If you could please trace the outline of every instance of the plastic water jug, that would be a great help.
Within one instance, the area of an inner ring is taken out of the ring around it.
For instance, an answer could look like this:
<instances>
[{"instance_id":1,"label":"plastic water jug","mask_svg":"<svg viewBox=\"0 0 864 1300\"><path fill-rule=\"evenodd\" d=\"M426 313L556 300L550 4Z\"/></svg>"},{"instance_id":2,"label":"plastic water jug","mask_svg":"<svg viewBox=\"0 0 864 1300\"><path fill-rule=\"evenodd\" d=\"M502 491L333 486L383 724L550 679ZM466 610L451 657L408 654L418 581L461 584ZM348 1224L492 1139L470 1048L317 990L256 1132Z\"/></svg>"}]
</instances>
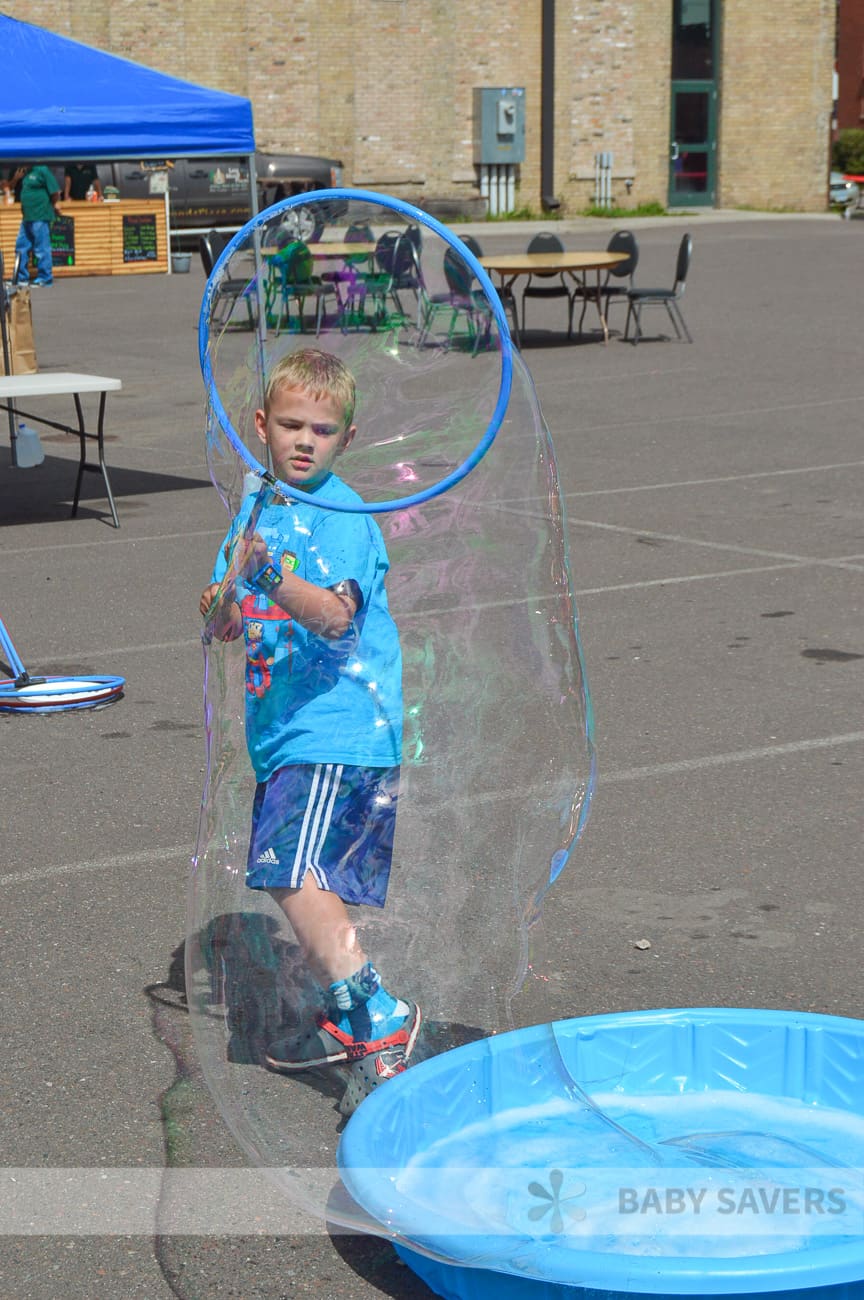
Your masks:
<instances>
[{"instance_id":1,"label":"plastic water jug","mask_svg":"<svg viewBox=\"0 0 864 1300\"><path fill-rule=\"evenodd\" d=\"M41 442L36 431L22 421L19 421L17 429L16 446L16 459L18 468L27 468L37 466L43 462L45 457Z\"/></svg>"}]
</instances>

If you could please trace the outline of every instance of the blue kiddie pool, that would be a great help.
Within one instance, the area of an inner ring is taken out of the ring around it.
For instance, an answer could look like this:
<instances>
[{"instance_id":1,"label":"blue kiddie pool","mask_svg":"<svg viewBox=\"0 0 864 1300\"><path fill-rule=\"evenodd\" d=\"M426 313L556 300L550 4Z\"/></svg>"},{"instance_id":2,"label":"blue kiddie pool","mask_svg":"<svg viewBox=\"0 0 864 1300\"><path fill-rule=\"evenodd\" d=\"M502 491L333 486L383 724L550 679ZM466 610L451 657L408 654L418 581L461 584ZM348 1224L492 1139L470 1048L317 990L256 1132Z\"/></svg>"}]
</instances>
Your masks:
<instances>
[{"instance_id":1,"label":"blue kiddie pool","mask_svg":"<svg viewBox=\"0 0 864 1300\"><path fill-rule=\"evenodd\" d=\"M518 1030L468 1044L417 1064L366 1099L344 1131L339 1150L340 1174L350 1195L394 1240L399 1254L436 1294L455 1300L598 1300L602 1297L784 1294L810 1300L864 1298L864 1021L793 1012L707 1008L640 1012L580 1018Z\"/></svg>"}]
</instances>

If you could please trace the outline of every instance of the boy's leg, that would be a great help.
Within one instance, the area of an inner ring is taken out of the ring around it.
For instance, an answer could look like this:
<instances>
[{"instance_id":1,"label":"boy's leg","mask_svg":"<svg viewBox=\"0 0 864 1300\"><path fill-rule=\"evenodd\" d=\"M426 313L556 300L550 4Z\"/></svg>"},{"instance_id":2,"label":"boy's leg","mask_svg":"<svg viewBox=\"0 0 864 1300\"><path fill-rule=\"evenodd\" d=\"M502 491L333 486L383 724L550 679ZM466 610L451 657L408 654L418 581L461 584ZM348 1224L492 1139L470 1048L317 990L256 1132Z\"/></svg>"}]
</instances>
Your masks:
<instances>
[{"instance_id":1,"label":"boy's leg","mask_svg":"<svg viewBox=\"0 0 864 1300\"><path fill-rule=\"evenodd\" d=\"M336 981L346 979L366 963L366 958L359 945L355 927L349 918L345 904L335 893L319 888L309 872L299 889L272 888L268 891L283 911L293 928L305 960L321 983L326 987Z\"/></svg>"},{"instance_id":2,"label":"boy's leg","mask_svg":"<svg viewBox=\"0 0 864 1300\"><path fill-rule=\"evenodd\" d=\"M337 895L319 888L308 874L297 890L273 889L269 891L290 921L307 962L328 992L330 1006L308 1031L269 1046L266 1059L271 1066L287 1073L332 1064L348 1064L353 1069L342 1111L349 1114L366 1094L381 1081L403 1071L414 1048L421 1020L418 1006L395 998L386 990L362 950L344 903Z\"/></svg>"},{"instance_id":3,"label":"boy's leg","mask_svg":"<svg viewBox=\"0 0 864 1300\"><path fill-rule=\"evenodd\" d=\"M398 787L398 769L345 768L341 765L298 765L281 768L256 790L247 867L247 884L270 893L290 922L307 966L327 991L327 1005L307 1031L270 1044L265 1059L271 1067L288 1073L332 1064L348 1065L352 1079L350 1109L377 1083L404 1069L415 1045L421 1017L417 1006L389 994L363 951L344 902L383 907L389 875Z\"/></svg>"},{"instance_id":4,"label":"boy's leg","mask_svg":"<svg viewBox=\"0 0 864 1300\"><path fill-rule=\"evenodd\" d=\"M344 903L334 892L322 890L308 873L299 889L272 888L268 891L281 908L292 925L306 963L328 994L328 1011L308 1038L308 1051L319 1065L323 1047L332 1051L334 1060L344 1060L364 1054L360 1045L380 1042L397 1033L415 1013L411 1005L389 994L362 949ZM347 1039L355 1040L355 1052L348 1046ZM338 1030L338 1037L333 1040L332 1029Z\"/></svg>"}]
</instances>

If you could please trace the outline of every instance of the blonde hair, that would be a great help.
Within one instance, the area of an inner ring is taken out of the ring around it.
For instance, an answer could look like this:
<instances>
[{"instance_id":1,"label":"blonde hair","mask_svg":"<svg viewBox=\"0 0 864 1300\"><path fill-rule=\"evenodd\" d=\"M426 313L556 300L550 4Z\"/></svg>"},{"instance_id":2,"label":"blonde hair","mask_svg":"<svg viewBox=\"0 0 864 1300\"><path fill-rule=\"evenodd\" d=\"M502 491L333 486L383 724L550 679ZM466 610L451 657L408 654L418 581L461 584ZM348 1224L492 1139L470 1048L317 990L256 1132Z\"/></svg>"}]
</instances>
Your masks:
<instances>
[{"instance_id":1,"label":"blonde hair","mask_svg":"<svg viewBox=\"0 0 864 1300\"><path fill-rule=\"evenodd\" d=\"M352 374L340 359L334 355L314 348L306 348L291 353L281 358L274 366L269 376L264 397L264 408L267 412L276 393L282 387L304 391L317 400L323 397L333 398L344 409L344 428L348 428L353 420L356 398L355 382Z\"/></svg>"}]
</instances>

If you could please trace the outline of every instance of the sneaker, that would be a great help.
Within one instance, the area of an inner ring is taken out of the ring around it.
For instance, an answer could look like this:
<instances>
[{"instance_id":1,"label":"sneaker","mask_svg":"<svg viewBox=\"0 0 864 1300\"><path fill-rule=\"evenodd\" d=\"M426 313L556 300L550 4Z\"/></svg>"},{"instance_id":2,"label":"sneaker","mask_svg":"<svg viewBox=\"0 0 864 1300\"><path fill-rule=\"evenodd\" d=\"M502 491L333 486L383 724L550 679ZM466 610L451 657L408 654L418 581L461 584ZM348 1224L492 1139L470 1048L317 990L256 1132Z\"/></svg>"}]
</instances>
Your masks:
<instances>
[{"instance_id":1,"label":"sneaker","mask_svg":"<svg viewBox=\"0 0 864 1300\"><path fill-rule=\"evenodd\" d=\"M31 287L44 287L53 285L53 280L41 279L36 279L31 282Z\"/></svg>"},{"instance_id":2,"label":"sneaker","mask_svg":"<svg viewBox=\"0 0 864 1300\"><path fill-rule=\"evenodd\" d=\"M420 1009L416 1008L413 1040L407 1045L378 1051L352 1063L349 1067L347 1085L338 1109L343 1116L351 1116L357 1108L378 1086L406 1070L420 1024Z\"/></svg>"},{"instance_id":3,"label":"sneaker","mask_svg":"<svg viewBox=\"0 0 864 1300\"><path fill-rule=\"evenodd\" d=\"M337 1064L358 1064L373 1058L388 1057L384 1065L389 1068L389 1054L396 1053L403 1062L402 1070L413 1051L421 1023L421 1011L415 1003L408 1003L408 1014L397 1030L379 1039L366 1041L355 1039L332 1022L325 1013L320 1013L316 1018L314 1027L301 1034L277 1041L270 1045L264 1055L269 1067L280 1072L290 1073ZM394 1068L392 1072L402 1072Z\"/></svg>"}]
</instances>

